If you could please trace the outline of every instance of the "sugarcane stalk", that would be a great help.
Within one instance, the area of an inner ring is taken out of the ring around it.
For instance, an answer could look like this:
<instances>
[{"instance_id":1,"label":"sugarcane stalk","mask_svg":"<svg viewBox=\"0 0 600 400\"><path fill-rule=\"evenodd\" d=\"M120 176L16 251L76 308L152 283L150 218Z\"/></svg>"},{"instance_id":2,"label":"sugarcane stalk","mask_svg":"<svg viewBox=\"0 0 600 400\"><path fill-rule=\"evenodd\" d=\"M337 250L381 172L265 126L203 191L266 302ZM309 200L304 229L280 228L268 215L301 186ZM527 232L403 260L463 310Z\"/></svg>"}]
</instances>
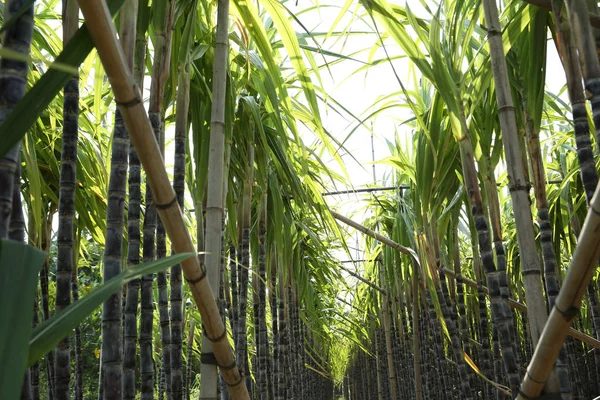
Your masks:
<instances>
[{"instance_id":1,"label":"sugarcane stalk","mask_svg":"<svg viewBox=\"0 0 600 400\"><path fill-rule=\"evenodd\" d=\"M158 145L153 135L151 125L142 103L139 92L135 88L133 79L125 64L122 51L117 41L115 29L104 1L80 0L80 6L114 92L115 97L147 175L161 219L177 253L194 252L194 247L163 163L156 161L162 159ZM196 256L182 262L182 268L195 302L202 316L206 336L214 340L212 344L215 357L219 365L223 366L222 373L229 388L233 400L249 398L245 384L235 364L234 355L227 339L226 332L216 304L214 295L206 278L206 272Z\"/></svg>"}]
</instances>

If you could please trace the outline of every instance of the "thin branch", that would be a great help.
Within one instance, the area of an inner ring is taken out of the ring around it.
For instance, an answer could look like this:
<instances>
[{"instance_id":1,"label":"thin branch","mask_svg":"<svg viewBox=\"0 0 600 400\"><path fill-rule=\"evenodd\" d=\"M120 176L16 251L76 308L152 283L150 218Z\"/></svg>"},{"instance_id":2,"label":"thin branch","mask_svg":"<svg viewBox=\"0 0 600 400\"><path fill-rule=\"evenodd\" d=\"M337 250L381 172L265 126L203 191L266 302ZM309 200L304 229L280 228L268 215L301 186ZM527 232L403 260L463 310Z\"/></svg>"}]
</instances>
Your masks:
<instances>
[{"instance_id":1,"label":"thin branch","mask_svg":"<svg viewBox=\"0 0 600 400\"><path fill-rule=\"evenodd\" d=\"M358 274L340 265L339 267L343 270L348 273L352 276L371 287L372 288L378 291L384 295L387 295L386 291L381 288L374 283L362 277Z\"/></svg>"}]
</instances>

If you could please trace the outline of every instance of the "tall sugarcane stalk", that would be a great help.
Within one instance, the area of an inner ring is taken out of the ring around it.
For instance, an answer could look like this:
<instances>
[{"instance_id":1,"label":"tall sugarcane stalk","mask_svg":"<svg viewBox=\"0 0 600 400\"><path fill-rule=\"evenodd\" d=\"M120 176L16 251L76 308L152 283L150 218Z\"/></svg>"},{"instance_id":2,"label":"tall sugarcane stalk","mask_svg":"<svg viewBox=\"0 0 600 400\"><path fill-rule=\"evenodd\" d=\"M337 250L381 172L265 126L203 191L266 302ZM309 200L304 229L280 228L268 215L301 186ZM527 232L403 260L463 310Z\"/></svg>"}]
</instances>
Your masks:
<instances>
[{"instance_id":1,"label":"tall sugarcane stalk","mask_svg":"<svg viewBox=\"0 0 600 400\"><path fill-rule=\"evenodd\" d=\"M178 253L195 252L180 209L176 201L176 197L163 164L154 162L161 157L157 141L152 138L150 122L146 114L138 92L134 88L133 80L125 65L124 58L116 39L115 29L104 1L79 0L87 24L112 86L117 100L132 134L132 140L135 145L152 187L158 210L166 230L172 241L174 250ZM190 286L192 295L199 309L204 321L205 334L214 340L212 344L217 362L225 368L221 370L233 399L249 399L248 392L236 366L232 350L224 334L224 327L214 300L214 296L198 258L192 257L181 263L184 275Z\"/></svg>"},{"instance_id":2,"label":"tall sugarcane stalk","mask_svg":"<svg viewBox=\"0 0 600 400\"><path fill-rule=\"evenodd\" d=\"M285 308L286 290L283 269L279 268L280 272L278 278L278 285L277 289L278 295L278 305L277 309L279 326L278 327L279 339L277 343L279 356L279 373L278 390L276 394L276 398L281 399L289 399L288 375L287 373L289 360L288 347L289 340L288 337L288 327L285 314Z\"/></svg>"},{"instance_id":3,"label":"tall sugarcane stalk","mask_svg":"<svg viewBox=\"0 0 600 400\"><path fill-rule=\"evenodd\" d=\"M137 326L138 304L140 300L140 279L135 279L127 284L124 325L123 375L122 379L123 391L123 399L129 400L136 398L136 358L138 337ZM141 169L139 159L134 147L130 144L129 153L129 166L128 189L129 194L128 217L128 242L127 263L129 268L140 263L140 241L141 237L140 228L141 202ZM141 61L135 57L139 46L137 19L139 12L139 3L135 0L125 6L131 8L121 14L121 24L128 24L130 28L123 40L134 41L134 48L128 47L128 51L133 51L133 55L129 54L133 61L129 66L135 72L135 66ZM138 73L138 85L143 83ZM140 346L146 346L146 342L140 340ZM142 63L144 58L142 55ZM143 48L145 49L145 42Z\"/></svg>"},{"instance_id":4,"label":"tall sugarcane stalk","mask_svg":"<svg viewBox=\"0 0 600 400\"><path fill-rule=\"evenodd\" d=\"M568 271L563 281L563 285L558 295L550 316L537 345L521 387L518 399L534 398L540 394L546 381L552 372L554 363L558 356L570 327L581 306L582 297L586 293L587 287L591 279L600 254L600 238L596 233L600 226L600 216L596 210L600 209L600 190L597 188L585 221Z\"/></svg>"},{"instance_id":5,"label":"tall sugarcane stalk","mask_svg":"<svg viewBox=\"0 0 600 400\"><path fill-rule=\"evenodd\" d=\"M155 47L152 70L148 115L164 159L165 143L164 109L163 105L165 85L170 73L170 61L172 34L172 29L174 21L174 0L165 0L153 3L153 24L155 28ZM168 304L168 292L166 271L157 272L158 303L162 348L162 372L164 376L164 384L167 397L170 400L172 395L171 376L171 334ZM162 222L158 219L156 234L156 258L162 258L166 256L166 233Z\"/></svg>"},{"instance_id":6,"label":"tall sugarcane stalk","mask_svg":"<svg viewBox=\"0 0 600 400\"><path fill-rule=\"evenodd\" d=\"M415 392L416 400L422 400L423 396L422 383L421 360L421 351L419 323L419 294L418 271L419 269L417 263L413 261L412 266L412 335L413 365L414 374Z\"/></svg>"},{"instance_id":7,"label":"tall sugarcane stalk","mask_svg":"<svg viewBox=\"0 0 600 400\"><path fill-rule=\"evenodd\" d=\"M6 0L4 11L4 21L10 21L12 17L20 13L13 23L5 29L2 39L2 48L13 51L27 58L29 55L33 32L33 3L25 0ZM4 121L25 93L27 81L28 67L28 62L10 57L3 57L0 61L0 122ZM20 146L18 143L0 159L0 238L7 238L9 233L9 227L11 216L13 212L13 199L15 184L15 176L20 158Z\"/></svg>"},{"instance_id":8,"label":"tall sugarcane stalk","mask_svg":"<svg viewBox=\"0 0 600 400\"><path fill-rule=\"evenodd\" d=\"M75 354L75 365L74 394L74 400L83 400L83 379L84 371L83 364L83 353L81 335L81 327L80 325L75 328L74 338L75 346L74 352ZM79 299L79 295L78 272L77 263L74 263L75 267L73 270L71 283L72 283L71 289L73 302L77 302ZM79 237L77 238L78 242L75 248L79 248ZM80 229L78 233L82 233Z\"/></svg>"},{"instance_id":9,"label":"tall sugarcane stalk","mask_svg":"<svg viewBox=\"0 0 600 400\"><path fill-rule=\"evenodd\" d=\"M212 292L217 296L219 292L219 277L221 249L221 227L223 212L224 159L225 155L224 140L226 86L228 55L228 27L229 0L219 0L217 14L217 28L214 54L212 99L210 131L209 169L208 178L206 220L206 254L205 259L206 271ZM217 362L213 362L209 357L205 357L201 365L201 373L202 379L200 399L209 399L217 397ZM208 335L205 331L202 341L202 353L209 355L213 353L214 339L227 340L225 331L225 338L220 338ZM229 368L229 365L220 364L222 368Z\"/></svg>"},{"instance_id":10,"label":"tall sugarcane stalk","mask_svg":"<svg viewBox=\"0 0 600 400\"><path fill-rule=\"evenodd\" d=\"M255 332L257 352L258 366L256 371L257 377L257 390L260 397L267 399L269 389L267 376L269 371L268 366L269 348L266 315L266 225L267 218L266 213L267 208L265 195L258 211L259 216L258 229L259 240L258 263L258 274L253 276L255 293L254 300L254 306Z\"/></svg>"},{"instance_id":11,"label":"tall sugarcane stalk","mask_svg":"<svg viewBox=\"0 0 600 400\"><path fill-rule=\"evenodd\" d=\"M175 154L173 186L180 208L184 210L185 176L186 148L189 104L190 82L189 62L186 62L179 72L178 79L177 106L175 133ZM170 276L171 328L172 353L171 358L171 375L173 399L180 400L183 396L182 353L182 332L183 310L182 303L183 295L181 265L176 265L171 268Z\"/></svg>"},{"instance_id":12,"label":"tall sugarcane stalk","mask_svg":"<svg viewBox=\"0 0 600 400\"><path fill-rule=\"evenodd\" d=\"M280 398L281 391L280 386L282 372L280 359L282 355L280 351L281 332L279 332L278 314L277 287L277 276L278 272L277 263L277 257L276 244L273 243L270 254L270 266L269 270L270 274L269 295L269 301L271 313L272 331L272 346L273 348L271 360L272 375L271 382L272 398L275 399Z\"/></svg>"},{"instance_id":13,"label":"tall sugarcane stalk","mask_svg":"<svg viewBox=\"0 0 600 400\"><path fill-rule=\"evenodd\" d=\"M598 173L595 166L589 130L588 117L583 88L581 70L576 49L571 31L568 27L564 10L562 8L563 3L552 0L552 6L553 12L558 22L556 32L560 44L559 51L566 75L568 94L571 101L577 157L579 163L581 180L585 190L587 204L591 201L598 182ZM588 287L588 293L593 324L597 338L600 338L600 310L595 285L591 281ZM596 379L600 382L600 351L594 350ZM558 360L560 363L564 358L561 353Z\"/></svg>"},{"instance_id":14,"label":"tall sugarcane stalk","mask_svg":"<svg viewBox=\"0 0 600 400\"><path fill-rule=\"evenodd\" d=\"M63 126L59 197L59 216L57 242L58 248L56 286L56 313L64 310L71 302L71 285L73 266L76 259L73 254L74 233L75 199L79 107L79 77L75 74L64 87ZM71 366L69 337L65 336L56 348L55 368L56 394L57 399L70 399ZM63 44L67 43L78 28L78 8L75 0L63 0L62 6L63 20Z\"/></svg>"},{"instance_id":15,"label":"tall sugarcane stalk","mask_svg":"<svg viewBox=\"0 0 600 400\"><path fill-rule=\"evenodd\" d=\"M557 267L557 259L554 251L553 242L552 226L549 217L549 208L546 191L546 179L539 136L539 128L528 111L526 97L523 93L525 128L529 158L532 174L534 191L540 235L540 241L544 271L544 278L548 307L552 308L559 290L558 280L556 275ZM572 394L567 363L568 355L564 346L557 361L556 368L560 389L563 399L572 399Z\"/></svg>"},{"instance_id":16,"label":"tall sugarcane stalk","mask_svg":"<svg viewBox=\"0 0 600 400\"><path fill-rule=\"evenodd\" d=\"M498 11L495 1L485 0L483 4L486 23L488 24L488 40L496 91L496 96L506 158L510 192L515 216L518 243L525 293L529 310L529 329L534 345L537 341L547 319L547 311L542 289L540 260L537 252L530 250L536 248L532 222L528 185L525 179L524 170L514 110L503 47ZM554 375L547 383L547 389L550 393L559 391L557 379Z\"/></svg>"},{"instance_id":17,"label":"tall sugarcane stalk","mask_svg":"<svg viewBox=\"0 0 600 400\"><path fill-rule=\"evenodd\" d=\"M108 192L106 242L104 253L104 280L108 281L120 273L121 269L123 229L124 225L124 211L130 141L128 132L120 109L116 110L111 154L111 167ZM102 342L101 353L103 398L107 400L112 399L121 399L123 395L122 380L123 376L121 331L122 305L122 292L120 291L108 299L103 305L102 318ZM135 38L135 24L129 23L137 17L137 3L133 0L129 0L121 15L122 21L128 22L120 24L120 46L126 67L129 71L133 71Z\"/></svg>"},{"instance_id":18,"label":"tall sugarcane stalk","mask_svg":"<svg viewBox=\"0 0 600 400\"><path fill-rule=\"evenodd\" d=\"M241 231L240 249L238 253L240 257L238 294L239 302L239 320L237 328L236 357L239 363L240 372L246 377L247 386L251 387L251 379L249 367L247 362L248 358L247 332L246 330L248 295L249 274L250 262L250 245L251 211L252 197L254 178L254 125L250 121L248 127L249 130L248 134L249 138L247 148L247 160L246 173L243 185L243 193L241 205L241 223L240 221Z\"/></svg>"},{"instance_id":19,"label":"tall sugarcane stalk","mask_svg":"<svg viewBox=\"0 0 600 400\"><path fill-rule=\"evenodd\" d=\"M187 338L187 354L186 361L187 359L186 370L185 382L184 389L184 397L186 400L190 400L190 392L192 376L192 355L194 344L195 322L194 320L190 320L189 332Z\"/></svg>"},{"instance_id":20,"label":"tall sugarcane stalk","mask_svg":"<svg viewBox=\"0 0 600 400\"><path fill-rule=\"evenodd\" d=\"M381 317L383 324L385 340L386 359L387 363L390 392L390 398L394 400L398 399L397 380L394 364L392 347L391 326L390 308L391 296L389 288L386 291L386 295L381 297L382 306L381 309ZM385 281L385 276L381 262L379 266L380 270L380 279L382 285Z\"/></svg>"},{"instance_id":21,"label":"tall sugarcane stalk","mask_svg":"<svg viewBox=\"0 0 600 400\"><path fill-rule=\"evenodd\" d=\"M600 255L599 241L594 232L600 223L597 212L600 205L600 197L597 188L590 202L590 206L569 268L541 338L537 345L526 375L521 386L521 391L524 396L538 396L544 387L543 383L551 373L554 362L558 356L564 342L567 332L579 310L582 298L592 277L593 269ZM591 94L591 102L594 122L596 126L597 134L600 129L600 64L597 57L594 39L588 18L588 10L585 1L571 0L566 2L570 23L575 34L576 44L578 48L586 88Z\"/></svg>"}]
</instances>

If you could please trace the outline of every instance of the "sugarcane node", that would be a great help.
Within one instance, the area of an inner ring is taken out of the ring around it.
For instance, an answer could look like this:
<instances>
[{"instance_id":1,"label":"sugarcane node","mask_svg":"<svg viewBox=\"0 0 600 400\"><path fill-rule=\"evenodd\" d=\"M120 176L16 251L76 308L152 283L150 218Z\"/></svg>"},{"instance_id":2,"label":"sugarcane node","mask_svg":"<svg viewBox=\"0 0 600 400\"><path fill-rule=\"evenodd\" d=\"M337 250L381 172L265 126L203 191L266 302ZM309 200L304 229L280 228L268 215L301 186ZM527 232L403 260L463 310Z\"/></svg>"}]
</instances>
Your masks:
<instances>
[{"instance_id":1,"label":"sugarcane node","mask_svg":"<svg viewBox=\"0 0 600 400\"><path fill-rule=\"evenodd\" d=\"M501 36L501 31L494 28L488 28L490 29L485 28L487 32L488 37L497 36Z\"/></svg>"},{"instance_id":2,"label":"sugarcane node","mask_svg":"<svg viewBox=\"0 0 600 400\"><path fill-rule=\"evenodd\" d=\"M596 210L591 204L589 208L593 211L591 212L595 213L596 215L600 215L600 211Z\"/></svg>"},{"instance_id":3,"label":"sugarcane node","mask_svg":"<svg viewBox=\"0 0 600 400\"><path fill-rule=\"evenodd\" d=\"M195 285L201 281L207 276L204 268L201 263L201 274L198 278L190 279L184 276L184 278L189 285L191 286Z\"/></svg>"},{"instance_id":4,"label":"sugarcane node","mask_svg":"<svg viewBox=\"0 0 600 400\"><path fill-rule=\"evenodd\" d=\"M202 352L201 355L200 360L202 364L214 365L218 366L218 363L214 353L210 352L211 353L206 353Z\"/></svg>"},{"instance_id":5,"label":"sugarcane node","mask_svg":"<svg viewBox=\"0 0 600 400\"><path fill-rule=\"evenodd\" d=\"M526 270L524 269L522 270L522 274L523 276L530 275L540 275L540 271L535 269L530 269Z\"/></svg>"},{"instance_id":6,"label":"sugarcane node","mask_svg":"<svg viewBox=\"0 0 600 400\"><path fill-rule=\"evenodd\" d=\"M224 326L223 332L222 334L215 338L211 338L207 333L204 324L202 324L203 335L211 342L214 343L221 341L222 339L226 337L227 331L225 327Z\"/></svg>"},{"instance_id":7,"label":"sugarcane node","mask_svg":"<svg viewBox=\"0 0 600 400\"><path fill-rule=\"evenodd\" d=\"M515 184L517 183L509 185L509 190L512 191L529 191L530 186L526 184L527 185Z\"/></svg>"},{"instance_id":8,"label":"sugarcane node","mask_svg":"<svg viewBox=\"0 0 600 400\"><path fill-rule=\"evenodd\" d=\"M139 97L137 96L136 96L131 100L122 102L120 101L115 100L116 105L122 108L131 108L141 104L141 101Z\"/></svg>"},{"instance_id":9,"label":"sugarcane node","mask_svg":"<svg viewBox=\"0 0 600 400\"><path fill-rule=\"evenodd\" d=\"M224 366L223 366L219 364L218 366L221 370L230 371L228 370L232 370L237 367L235 359L230 365Z\"/></svg>"},{"instance_id":10,"label":"sugarcane node","mask_svg":"<svg viewBox=\"0 0 600 400\"><path fill-rule=\"evenodd\" d=\"M579 308L574 306L570 306L566 311L561 310L556 303L553 307L566 319L564 320L569 321L573 319L579 312Z\"/></svg>"},{"instance_id":11,"label":"sugarcane node","mask_svg":"<svg viewBox=\"0 0 600 400\"><path fill-rule=\"evenodd\" d=\"M177 198L175 195L172 200L167 203L161 204L159 204L155 203L155 207L158 209L162 210L170 208L173 205L177 202Z\"/></svg>"},{"instance_id":12,"label":"sugarcane node","mask_svg":"<svg viewBox=\"0 0 600 400\"><path fill-rule=\"evenodd\" d=\"M546 382L546 380L542 381L536 379L532 377L529 373L529 371L526 371L526 374L529 379L534 382L540 384L545 384Z\"/></svg>"},{"instance_id":13,"label":"sugarcane node","mask_svg":"<svg viewBox=\"0 0 600 400\"><path fill-rule=\"evenodd\" d=\"M226 381L224 382L226 383L228 387L235 387L240 385L243 381L243 375L240 371L239 376L239 377L237 381L233 383L230 383Z\"/></svg>"},{"instance_id":14,"label":"sugarcane node","mask_svg":"<svg viewBox=\"0 0 600 400\"><path fill-rule=\"evenodd\" d=\"M514 113L515 107L512 105L503 105L498 107L498 112L507 111L513 111Z\"/></svg>"}]
</instances>

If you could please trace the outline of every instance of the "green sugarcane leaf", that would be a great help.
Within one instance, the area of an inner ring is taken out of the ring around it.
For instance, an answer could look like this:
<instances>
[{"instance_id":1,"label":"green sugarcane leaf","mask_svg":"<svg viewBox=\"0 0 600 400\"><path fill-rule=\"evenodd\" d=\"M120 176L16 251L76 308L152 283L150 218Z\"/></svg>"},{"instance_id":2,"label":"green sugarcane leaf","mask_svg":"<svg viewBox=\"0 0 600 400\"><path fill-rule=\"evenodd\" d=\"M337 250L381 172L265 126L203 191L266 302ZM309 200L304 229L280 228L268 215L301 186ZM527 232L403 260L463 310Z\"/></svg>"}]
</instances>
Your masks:
<instances>
[{"instance_id":1,"label":"green sugarcane leaf","mask_svg":"<svg viewBox=\"0 0 600 400\"><path fill-rule=\"evenodd\" d=\"M97 288L80 300L72 304L60 313L38 325L31 336L29 343L28 365L31 365L54 348L59 342L64 337L113 294L120 290L122 286L135 279L145 275L156 273L181 262L195 255L194 253L182 253L158 260L142 264L129 268ZM31 317L26 321L31 321Z\"/></svg>"},{"instance_id":2,"label":"green sugarcane leaf","mask_svg":"<svg viewBox=\"0 0 600 400\"><path fill-rule=\"evenodd\" d=\"M18 399L20 394L26 365L26 356L27 338L31 335L33 312L33 305L38 273L46 257L45 253L27 244L15 241L3 239L0 243L0 314L3 318L3 322L0 327L0 399Z\"/></svg>"},{"instance_id":3,"label":"green sugarcane leaf","mask_svg":"<svg viewBox=\"0 0 600 400\"><path fill-rule=\"evenodd\" d=\"M63 68L50 68L27 93L1 125L0 129L3 133L3 139L0 143L0 156L4 156L8 151L16 145L35 122L40 114L49 107L50 103L73 75L71 71L65 71L64 65L76 68L82 63L94 47L92 39L85 23L73 36L60 55L56 58L55 63ZM120 8L125 0L108 0L107 4L111 14L114 15Z\"/></svg>"}]
</instances>

